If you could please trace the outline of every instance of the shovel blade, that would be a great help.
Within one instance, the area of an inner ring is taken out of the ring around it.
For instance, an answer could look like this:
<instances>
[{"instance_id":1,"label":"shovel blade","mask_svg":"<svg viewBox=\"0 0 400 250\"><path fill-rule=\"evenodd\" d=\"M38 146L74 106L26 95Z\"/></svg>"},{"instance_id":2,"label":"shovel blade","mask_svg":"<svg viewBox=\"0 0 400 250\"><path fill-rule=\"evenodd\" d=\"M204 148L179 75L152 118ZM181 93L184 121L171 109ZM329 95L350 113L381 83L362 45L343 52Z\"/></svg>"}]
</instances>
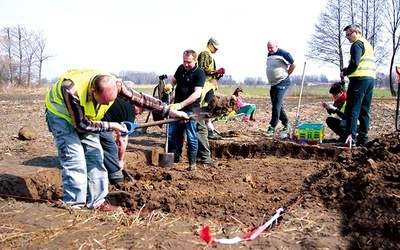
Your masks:
<instances>
[{"instance_id":1,"label":"shovel blade","mask_svg":"<svg viewBox=\"0 0 400 250\"><path fill-rule=\"evenodd\" d=\"M160 153L159 156L159 166L161 167L165 167L172 168L174 163L174 154L172 153Z\"/></svg>"}]
</instances>

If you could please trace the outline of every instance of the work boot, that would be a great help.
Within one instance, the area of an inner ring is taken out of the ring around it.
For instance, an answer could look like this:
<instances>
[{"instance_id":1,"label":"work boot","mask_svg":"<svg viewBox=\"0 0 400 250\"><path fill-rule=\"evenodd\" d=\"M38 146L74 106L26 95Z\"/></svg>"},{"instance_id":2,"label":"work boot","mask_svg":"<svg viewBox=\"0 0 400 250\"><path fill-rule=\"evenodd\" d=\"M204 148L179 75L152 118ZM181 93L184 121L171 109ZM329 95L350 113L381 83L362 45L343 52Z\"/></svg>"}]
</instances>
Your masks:
<instances>
[{"instance_id":1,"label":"work boot","mask_svg":"<svg viewBox=\"0 0 400 250\"><path fill-rule=\"evenodd\" d=\"M115 185L119 183L123 183L124 181L124 176L122 172L122 170L119 170L113 173L110 173L108 174L109 182L111 185Z\"/></svg>"},{"instance_id":2,"label":"work boot","mask_svg":"<svg viewBox=\"0 0 400 250\"><path fill-rule=\"evenodd\" d=\"M174 163L179 163L181 162L181 158L182 158L180 153L177 152L177 150L169 150L171 151L169 152L174 154Z\"/></svg>"},{"instance_id":3,"label":"work boot","mask_svg":"<svg viewBox=\"0 0 400 250\"><path fill-rule=\"evenodd\" d=\"M192 170L196 170L196 165L197 151L192 151L188 152L189 167L186 169L190 171Z\"/></svg>"},{"instance_id":4,"label":"work boot","mask_svg":"<svg viewBox=\"0 0 400 250\"><path fill-rule=\"evenodd\" d=\"M214 132L215 131L208 130L208 139L215 140L221 140L222 138L222 137Z\"/></svg>"},{"instance_id":5,"label":"work boot","mask_svg":"<svg viewBox=\"0 0 400 250\"><path fill-rule=\"evenodd\" d=\"M203 160L200 162L204 165L205 165L209 166L214 167L218 166L218 162L213 160L210 158L209 159Z\"/></svg>"}]
</instances>

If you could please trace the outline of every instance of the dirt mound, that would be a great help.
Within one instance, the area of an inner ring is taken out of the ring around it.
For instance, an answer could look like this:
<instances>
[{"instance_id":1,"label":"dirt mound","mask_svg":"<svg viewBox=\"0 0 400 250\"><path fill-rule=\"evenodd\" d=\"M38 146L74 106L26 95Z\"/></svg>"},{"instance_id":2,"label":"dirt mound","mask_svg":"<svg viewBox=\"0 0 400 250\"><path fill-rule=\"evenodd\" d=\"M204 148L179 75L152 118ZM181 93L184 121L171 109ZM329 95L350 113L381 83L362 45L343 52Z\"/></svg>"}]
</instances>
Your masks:
<instances>
[{"instance_id":1,"label":"dirt mound","mask_svg":"<svg viewBox=\"0 0 400 250\"><path fill-rule=\"evenodd\" d=\"M340 158L338 162L331 163L322 171L314 176L314 181L308 181L309 187L303 191L311 200L320 199L328 208L338 209L343 214L342 229L343 235L352 237L351 245L353 249L378 249L382 247L386 249L400 249L400 155L400 133L393 133L369 142L366 149L350 157Z\"/></svg>"}]
</instances>

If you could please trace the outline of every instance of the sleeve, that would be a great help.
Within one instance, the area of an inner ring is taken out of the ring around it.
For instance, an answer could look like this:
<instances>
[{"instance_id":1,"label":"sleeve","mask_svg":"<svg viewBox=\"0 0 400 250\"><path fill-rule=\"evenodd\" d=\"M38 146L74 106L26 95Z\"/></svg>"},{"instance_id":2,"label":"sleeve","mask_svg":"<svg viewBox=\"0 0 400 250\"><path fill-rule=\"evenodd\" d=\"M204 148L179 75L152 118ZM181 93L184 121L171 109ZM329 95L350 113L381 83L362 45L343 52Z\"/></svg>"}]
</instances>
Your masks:
<instances>
[{"instance_id":1,"label":"sleeve","mask_svg":"<svg viewBox=\"0 0 400 250\"><path fill-rule=\"evenodd\" d=\"M345 113L344 113L338 109L336 109L335 112L341 119L346 119L346 117L347 117Z\"/></svg>"},{"instance_id":2,"label":"sleeve","mask_svg":"<svg viewBox=\"0 0 400 250\"><path fill-rule=\"evenodd\" d=\"M154 97L147 94L141 93L132 89L124 83L120 81L117 82L118 89L119 91L118 96L122 98L130 103L139 107L160 113L164 116L167 116L170 110L167 104L164 103L160 100Z\"/></svg>"},{"instance_id":3,"label":"sleeve","mask_svg":"<svg viewBox=\"0 0 400 250\"><path fill-rule=\"evenodd\" d=\"M69 113L73 123L73 125L78 131L83 132L95 132L110 131L110 125L108 122L100 121L93 121L89 119L85 116L84 108L80 104L79 96L77 96L76 86L72 81L68 80L64 80L61 89L64 100Z\"/></svg>"},{"instance_id":4,"label":"sleeve","mask_svg":"<svg viewBox=\"0 0 400 250\"><path fill-rule=\"evenodd\" d=\"M206 93L204 100L206 103L210 103L214 95L214 91L212 89Z\"/></svg>"},{"instance_id":5,"label":"sleeve","mask_svg":"<svg viewBox=\"0 0 400 250\"><path fill-rule=\"evenodd\" d=\"M199 87L203 88L206 80L206 75L204 70L199 67L198 67L194 74L193 75L192 82L193 80L194 87Z\"/></svg>"},{"instance_id":6,"label":"sleeve","mask_svg":"<svg viewBox=\"0 0 400 250\"><path fill-rule=\"evenodd\" d=\"M198 66L204 70L206 75L214 76L217 73L214 67L211 70L209 67L210 64L213 64L213 59L209 52L208 51L204 51L200 53L197 60L198 62Z\"/></svg>"}]
</instances>

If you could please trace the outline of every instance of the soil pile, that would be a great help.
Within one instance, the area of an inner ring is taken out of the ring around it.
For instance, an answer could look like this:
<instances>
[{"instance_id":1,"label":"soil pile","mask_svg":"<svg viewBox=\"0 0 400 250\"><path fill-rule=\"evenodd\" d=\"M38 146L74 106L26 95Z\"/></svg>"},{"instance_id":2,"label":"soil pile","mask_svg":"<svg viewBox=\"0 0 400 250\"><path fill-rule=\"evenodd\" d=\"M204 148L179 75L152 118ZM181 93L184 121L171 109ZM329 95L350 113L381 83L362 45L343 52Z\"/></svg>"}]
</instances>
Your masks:
<instances>
[{"instance_id":1,"label":"soil pile","mask_svg":"<svg viewBox=\"0 0 400 250\"><path fill-rule=\"evenodd\" d=\"M326 169L313 176L314 181L309 180L310 187L305 190L305 194L310 194L310 199L320 199L329 208L337 209L343 214L342 233L352 239L351 245L353 249L379 249L383 247L387 249L400 249L400 243L400 154L400 133L391 133L368 143L367 148L357 153L345 152L339 157L338 162L334 162L328 165Z\"/></svg>"}]
</instances>

